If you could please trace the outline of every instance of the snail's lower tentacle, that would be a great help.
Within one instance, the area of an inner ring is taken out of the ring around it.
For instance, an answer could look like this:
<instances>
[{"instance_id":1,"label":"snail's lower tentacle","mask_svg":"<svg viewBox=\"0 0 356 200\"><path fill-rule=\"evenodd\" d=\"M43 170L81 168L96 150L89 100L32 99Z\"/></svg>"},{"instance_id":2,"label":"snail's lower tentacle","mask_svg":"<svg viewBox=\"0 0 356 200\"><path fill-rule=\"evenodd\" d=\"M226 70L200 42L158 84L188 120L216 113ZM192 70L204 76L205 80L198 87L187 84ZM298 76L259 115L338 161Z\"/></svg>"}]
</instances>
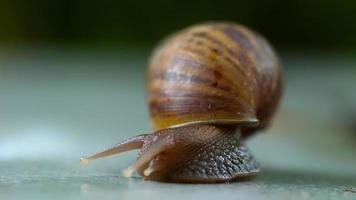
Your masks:
<instances>
[{"instance_id":1,"label":"snail's lower tentacle","mask_svg":"<svg viewBox=\"0 0 356 200\"><path fill-rule=\"evenodd\" d=\"M173 147L173 144L169 143L167 140L147 140L151 143L148 148L141 149L141 154L135 162L135 163L122 172L125 177L131 177L133 172L143 168L156 156L164 151L167 151L168 149ZM152 172L150 171L146 171L146 174ZM153 168L150 169L153 170Z\"/></svg>"},{"instance_id":2,"label":"snail's lower tentacle","mask_svg":"<svg viewBox=\"0 0 356 200\"><path fill-rule=\"evenodd\" d=\"M81 158L80 160L82 164L87 164L90 162L89 161L105 157L109 156L123 152L135 149L137 149L141 148L144 142L144 140L147 135L145 134L141 135L139 135L121 142L103 150L92 155Z\"/></svg>"}]
</instances>

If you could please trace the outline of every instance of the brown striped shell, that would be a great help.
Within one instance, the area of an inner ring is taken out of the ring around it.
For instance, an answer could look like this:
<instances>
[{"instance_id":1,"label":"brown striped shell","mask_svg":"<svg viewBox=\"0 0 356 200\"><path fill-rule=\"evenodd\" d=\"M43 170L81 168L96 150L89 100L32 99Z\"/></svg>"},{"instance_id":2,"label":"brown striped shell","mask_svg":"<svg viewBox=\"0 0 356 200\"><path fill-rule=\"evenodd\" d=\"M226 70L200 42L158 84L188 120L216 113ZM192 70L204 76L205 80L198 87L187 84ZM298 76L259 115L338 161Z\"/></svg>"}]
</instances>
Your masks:
<instances>
[{"instance_id":1,"label":"brown striped shell","mask_svg":"<svg viewBox=\"0 0 356 200\"><path fill-rule=\"evenodd\" d=\"M258 34L241 25L230 23L206 23L187 28L169 37L155 52L151 60L148 73L148 85L147 85L150 116L154 129L160 129L194 123L228 124L237 125L248 125L241 131L248 133L266 126L275 110L280 98L281 88L281 73L278 59L267 41Z\"/></svg>"}]
</instances>

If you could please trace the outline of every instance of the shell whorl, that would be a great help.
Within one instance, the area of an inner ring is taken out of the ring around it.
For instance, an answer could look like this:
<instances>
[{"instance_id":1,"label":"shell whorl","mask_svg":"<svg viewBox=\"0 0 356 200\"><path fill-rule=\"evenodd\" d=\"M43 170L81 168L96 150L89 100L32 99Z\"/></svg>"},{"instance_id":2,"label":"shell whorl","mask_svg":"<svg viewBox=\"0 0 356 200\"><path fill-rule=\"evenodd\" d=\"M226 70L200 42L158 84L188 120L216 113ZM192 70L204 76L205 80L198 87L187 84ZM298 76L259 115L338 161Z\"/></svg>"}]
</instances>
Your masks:
<instances>
[{"instance_id":1,"label":"shell whorl","mask_svg":"<svg viewBox=\"0 0 356 200\"><path fill-rule=\"evenodd\" d=\"M256 33L243 26L232 23L207 23L190 27L179 32L166 39L163 43L155 52L151 60L148 73L148 97L151 120L154 128L159 129L191 123L212 123L244 125L252 125L260 122L257 126L246 128L246 132L252 132L267 125L279 101L281 89L281 74L278 59L266 40Z\"/></svg>"}]
</instances>

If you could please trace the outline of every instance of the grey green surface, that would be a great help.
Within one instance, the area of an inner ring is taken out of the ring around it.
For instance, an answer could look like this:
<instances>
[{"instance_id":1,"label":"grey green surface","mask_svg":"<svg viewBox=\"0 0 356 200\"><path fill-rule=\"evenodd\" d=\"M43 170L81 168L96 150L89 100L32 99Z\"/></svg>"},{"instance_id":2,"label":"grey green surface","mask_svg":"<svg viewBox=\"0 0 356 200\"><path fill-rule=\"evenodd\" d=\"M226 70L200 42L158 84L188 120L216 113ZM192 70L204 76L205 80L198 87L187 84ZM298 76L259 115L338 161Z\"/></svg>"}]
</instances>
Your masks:
<instances>
[{"instance_id":1,"label":"grey green surface","mask_svg":"<svg viewBox=\"0 0 356 200\"><path fill-rule=\"evenodd\" d=\"M121 176L121 170L130 165L134 160L137 152L132 152L94 162L88 166L81 166L78 161L80 157L134 135L150 131L144 91L144 74L146 51L136 50L52 48L43 47L23 49L11 48L0 49L0 199L171 199L349 199L356 199L356 194L347 190L351 188L356 189L356 60L338 56L290 54L283 56L287 77L284 101L273 124L268 130L257 135L246 143L265 170L254 179L242 182L212 185L166 184L145 181L139 178L126 179Z\"/></svg>"}]
</instances>

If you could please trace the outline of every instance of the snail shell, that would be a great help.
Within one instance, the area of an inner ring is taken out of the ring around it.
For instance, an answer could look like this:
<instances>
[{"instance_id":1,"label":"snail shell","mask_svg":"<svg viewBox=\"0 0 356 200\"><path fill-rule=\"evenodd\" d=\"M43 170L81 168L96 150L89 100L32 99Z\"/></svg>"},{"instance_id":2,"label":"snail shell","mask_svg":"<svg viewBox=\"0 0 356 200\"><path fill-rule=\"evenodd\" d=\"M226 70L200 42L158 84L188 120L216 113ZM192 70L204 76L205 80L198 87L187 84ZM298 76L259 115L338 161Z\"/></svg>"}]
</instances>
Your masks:
<instances>
[{"instance_id":1,"label":"snail shell","mask_svg":"<svg viewBox=\"0 0 356 200\"><path fill-rule=\"evenodd\" d=\"M221 182L235 180L241 177L253 175L260 170L256 162L243 144L242 139L254 132L267 126L280 100L282 87L280 62L268 42L260 35L241 25L225 22L217 22L196 25L183 30L169 37L155 50L149 65L147 83L148 101L151 121L155 132L151 134L140 135L106 149L92 156L86 157L81 161L87 161L137 148L141 149L139 157L133 165L126 170L124 174L129 177L135 170L147 179L160 181L179 182Z\"/></svg>"},{"instance_id":2,"label":"snail shell","mask_svg":"<svg viewBox=\"0 0 356 200\"><path fill-rule=\"evenodd\" d=\"M281 74L277 57L265 39L243 26L230 23L208 23L188 28L170 37L156 50L151 61L148 74L148 89L149 105L152 123L155 129L159 129L186 124L197 123L251 125L259 123L254 129L264 128L269 121L279 101L281 88Z\"/></svg>"}]
</instances>

